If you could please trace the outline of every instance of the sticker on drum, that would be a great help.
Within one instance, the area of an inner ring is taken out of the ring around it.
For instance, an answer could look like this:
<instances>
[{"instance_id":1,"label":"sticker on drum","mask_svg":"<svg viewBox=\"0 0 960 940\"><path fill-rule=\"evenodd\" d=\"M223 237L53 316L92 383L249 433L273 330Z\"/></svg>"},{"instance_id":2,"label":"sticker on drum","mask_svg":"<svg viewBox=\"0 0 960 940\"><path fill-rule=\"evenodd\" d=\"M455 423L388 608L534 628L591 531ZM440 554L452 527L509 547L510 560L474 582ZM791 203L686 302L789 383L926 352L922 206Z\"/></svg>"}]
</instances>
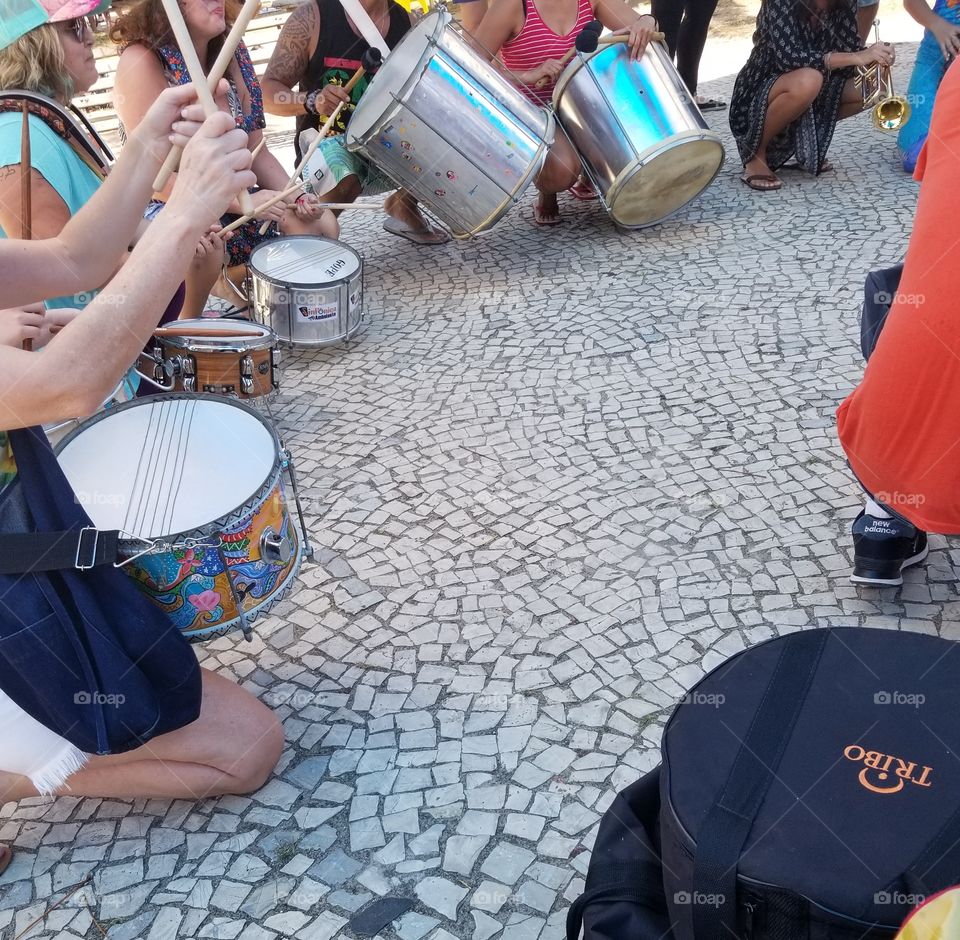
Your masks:
<instances>
[{"instance_id":1,"label":"sticker on drum","mask_svg":"<svg viewBox=\"0 0 960 940\"><path fill-rule=\"evenodd\" d=\"M280 340L296 346L322 346L348 339L356 332L362 320L362 311L351 303L351 297L361 295L362 275L362 258L352 248L338 241L314 236L289 236L262 243L253 251L249 264L252 282L253 306L258 319L272 328Z\"/></svg>"}]
</instances>

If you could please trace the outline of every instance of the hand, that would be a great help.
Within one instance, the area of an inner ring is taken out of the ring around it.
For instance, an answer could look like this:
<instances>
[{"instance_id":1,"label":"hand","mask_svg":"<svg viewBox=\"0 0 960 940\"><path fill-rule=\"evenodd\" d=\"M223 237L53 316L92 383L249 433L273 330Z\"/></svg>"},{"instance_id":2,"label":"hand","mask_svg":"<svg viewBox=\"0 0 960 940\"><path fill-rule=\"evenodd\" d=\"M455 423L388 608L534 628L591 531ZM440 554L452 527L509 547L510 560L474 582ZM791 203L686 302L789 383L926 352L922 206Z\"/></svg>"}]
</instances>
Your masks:
<instances>
[{"instance_id":1,"label":"hand","mask_svg":"<svg viewBox=\"0 0 960 940\"><path fill-rule=\"evenodd\" d=\"M40 338L34 342L34 349L40 348L45 345L58 333L84 311L77 308L55 308L45 311Z\"/></svg>"},{"instance_id":2,"label":"hand","mask_svg":"<svg viewBox=\"0 0 960 940\"><path fill-rule=\"evenodd\" d=\"M630 58L636 60L642 56L648 44L653 38L657 26L655 18L648 14L639 17L629 28L629 37L627 43L630 53Z\"/></svg>"},{"instance_id":3,"label":"hand","mask_svg":"<svg viewBox=\"0 0 960 940\"><path fill-rule=\"evenodd\" d=\"M254 218L261 222L281 222L287 209L292 208L295 195L281 200L268 208L261 210L261 206L279 195L279 191L262 189L250 195L254 206Z\"/></svg>"},{"instance_id":4,"label":"hand","mask_svg":"<svg viewBox=\"0 0 960 940\"><path fill-rule=\"evenodd\" d=\"M960 27L937 15L935 24L929 28L940 48L945 60L949 61L960 52Z\"/></svg>"},{"instance_id":5,"label":"hand","mask_svg":"<svg viewBox=\"0 0 960 940\"><path fill-rule=\"evenodd\" d=\"M891 66L895 60L895 52L894 48L890 43L882 42L876 42L860 53L862 66L869 66L875 63L884 66Z\"/></svg>"},{"instance_id":6,"label":"hand","mask_svg":"<svg viewBox=\"0 0 960 940\"><path fill-rule=\"evenodd\" d=\"M555 83L566 66L558 60L554 59L548 59L538 67L527 72L523 73L519 76L526 85L535 86L541 86Z\"/></svg>"},{"instance_id":7,"label":"hand","mask_svg":"<svg viewBox=\"0 0 960 940\"><path fill-rule=\"evenodd\" d=\"M308 102L305 102L305 109L310 113L322 116L329 117L339 104L349 105L351 101L350 95L343 86L331 83L326 85L320 92L308 94Z\"/></svg>"},{"instance_id":8,"label":"hand","mask_svg":"<svg viewBox=\"0 0 960 940\"><path fill-rule=\"evenodd\" d=\"M206 262L212 259L222 261L225 251L225 241L219 232L220 225L215 225L201 237L196 246L192 267L196 269L203 268Z\"/></svg>"},{"instance_id":9,"label":"hand","mask_svg":"<svg viewBox=\"0 0 960 940\"><path fill-rule=\"evenodd\" d=\"M0 310L0 345L10 346L21 348L25 340L29 340L36 346L39 342L43 332L45 314L44 305L40 304L22 308L13 308Z\"/></svg>"},{"instance_id":10,"label":"hand","mask_svg":"<svg viewBox=\"0 0 960 940\"><path fill-rule=\"evenodd\" d=\"M187 139L176 183L168 202L168 210L173 205L186 221L205 230L224 213L239 192L256 184L255 174L250 170L251 158L246 133L237 128L232 117L222 112L218 112L205 120L202 127L191 138ZM186 116L188 120L193 116L192 112Z\"/></svg>"}]
</instances>

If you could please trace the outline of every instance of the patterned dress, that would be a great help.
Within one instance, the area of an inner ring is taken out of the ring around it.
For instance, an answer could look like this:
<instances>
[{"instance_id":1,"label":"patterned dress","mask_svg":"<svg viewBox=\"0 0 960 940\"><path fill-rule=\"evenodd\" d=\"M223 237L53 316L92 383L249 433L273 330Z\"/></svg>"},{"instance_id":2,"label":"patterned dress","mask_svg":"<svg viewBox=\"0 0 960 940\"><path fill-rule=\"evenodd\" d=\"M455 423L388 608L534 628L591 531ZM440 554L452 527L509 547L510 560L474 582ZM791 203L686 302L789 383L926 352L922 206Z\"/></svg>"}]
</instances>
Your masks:
<instances>
[{"instance_id":1,"label":"patterned dress","mask_svg":"<svg viewBox=\"0 0 960 940\"><path fill-rule=\"evenodd\" d=\"M844 84L854 74L851 68L827 71L822 57L828 52L854 52L863 48L857 32L856 0L841 0L814 20L810 12L812 6L800 0L763 0L757 19L753 51L737 78L730 103L729 120L744 165L755 156L761 140L771 87L783 74L802 68L813 68L825 76L822 89L810 108L772 141L767 148L767 163L774 171L795 155L798 166L816 175L826 156L836 126Z\"/></svg>"}]
</instances>

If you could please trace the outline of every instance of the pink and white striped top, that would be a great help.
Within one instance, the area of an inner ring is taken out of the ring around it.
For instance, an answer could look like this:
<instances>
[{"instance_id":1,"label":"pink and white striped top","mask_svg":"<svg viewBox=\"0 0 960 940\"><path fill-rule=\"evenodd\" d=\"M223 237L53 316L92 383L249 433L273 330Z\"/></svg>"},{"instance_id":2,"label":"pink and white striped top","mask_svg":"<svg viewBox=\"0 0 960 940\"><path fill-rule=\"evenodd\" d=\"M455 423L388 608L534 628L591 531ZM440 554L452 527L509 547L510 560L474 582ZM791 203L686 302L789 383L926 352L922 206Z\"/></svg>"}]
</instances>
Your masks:
<instances>
[{"instance_id":1,"label":"pink and white striped top","mask_svg":"<svg viewBox=\"0 0 960 940\"><path fill-rule=\"evenodd\" d=\"M534 0L524 0L526 16L523 28L517 36L504 44L500 53L503 62L512 72L522 72L532 70L549 59L560 59L575 46L576 38L586 24L595 18L591 0L577 0L577 19L572 29L566 35L559 35L549 28L541 17ZM536 104L546 104L550 102L554 86L552 82L542 88L520 87L524 94Z\"/></svg>"}]
</instances>

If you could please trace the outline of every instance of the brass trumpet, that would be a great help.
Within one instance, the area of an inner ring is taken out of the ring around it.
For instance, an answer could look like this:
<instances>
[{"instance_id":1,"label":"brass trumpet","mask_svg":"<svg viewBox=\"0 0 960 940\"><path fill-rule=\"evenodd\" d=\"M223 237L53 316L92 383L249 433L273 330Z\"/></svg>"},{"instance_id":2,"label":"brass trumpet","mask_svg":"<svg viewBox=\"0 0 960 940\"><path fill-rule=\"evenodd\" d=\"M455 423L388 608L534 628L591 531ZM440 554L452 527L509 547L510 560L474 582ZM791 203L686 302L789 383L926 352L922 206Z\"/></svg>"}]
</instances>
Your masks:
<instances>
[{"instance_id":1,"label":"brass trumpet","mask_svg":"<svg viewBox=\"0 0 960 940\"><path fill-rule=\"evenodd\" d=\"M897 131L909 120L911 109L910 105L904 97L895 94L893 87L892 72L889 66L875 63L869 66L857 66L854 81L861 92L864 111L871 108L874 126L879 130L890 131ZM879 20L874 22L875 34L875 41L879 42Z\"/></svg>"}]
</instances>

